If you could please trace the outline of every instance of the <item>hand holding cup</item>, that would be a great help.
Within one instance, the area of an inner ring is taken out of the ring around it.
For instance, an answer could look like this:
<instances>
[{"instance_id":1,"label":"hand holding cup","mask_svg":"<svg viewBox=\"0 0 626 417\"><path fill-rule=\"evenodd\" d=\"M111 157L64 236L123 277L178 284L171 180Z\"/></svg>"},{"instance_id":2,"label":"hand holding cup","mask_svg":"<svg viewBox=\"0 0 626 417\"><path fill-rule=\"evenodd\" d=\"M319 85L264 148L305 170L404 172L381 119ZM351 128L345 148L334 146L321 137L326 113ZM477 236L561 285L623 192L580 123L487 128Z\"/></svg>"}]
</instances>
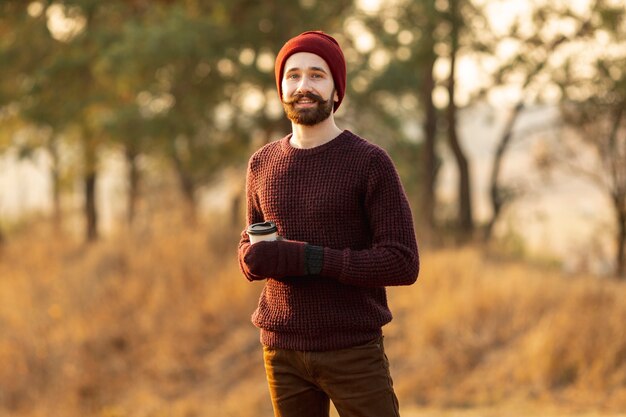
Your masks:
<instances>
[{"instance_id":1,"label":"hand holding cup","mask_svg":"<svg viewBox=\"0 0 626 417\"><path fill-rule=\"evenodd\" d=\"M251 245L261 241L274 241L278 239L276 223L269 221L264 222L251 224L247 229L249 237Z\"/></svg>"}]
</instances>

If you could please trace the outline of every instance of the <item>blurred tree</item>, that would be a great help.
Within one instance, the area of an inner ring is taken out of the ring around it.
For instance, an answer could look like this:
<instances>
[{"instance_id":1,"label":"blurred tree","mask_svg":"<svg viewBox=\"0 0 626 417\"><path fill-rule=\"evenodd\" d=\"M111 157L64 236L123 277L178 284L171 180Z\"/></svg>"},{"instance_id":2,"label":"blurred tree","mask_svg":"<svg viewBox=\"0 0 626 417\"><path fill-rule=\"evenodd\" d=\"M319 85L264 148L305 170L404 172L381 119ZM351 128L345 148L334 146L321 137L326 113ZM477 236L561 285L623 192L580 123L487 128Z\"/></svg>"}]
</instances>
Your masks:
<instances>
[{"instance_id":1,"label":"blurred tree","mask_svg":"<svg viewBox=\"0 0 626 417\"><path fill-rule=\"evenodd\" d=\"M89 0L77 0L50 3L40 12L45 18L42 22L50 32L46 43L49 53L45 60L37 62L34 67L27 66L21 69L33 79L30 88L22 94L20 107L24 116L36 123L51 126L54 132L61 132L80 147L82 155L82 166L81 171L84 201L85 234L88 242L96 240L99 236L98 225L98 208L96 197L99 158L98 152L108 139L107 134L102 127L102 118L106 111L110 96L94 75L93 64L101 50L112 40L109 34L115 27L104 9L100 8L97 2ZM33 40L26 37L24 41Z\"/></svg>"},{"instance_id":2,"label":"blurred tree","mask_svg":"<svg viewBox=\"0 0 626 417\"><path fill-rule=\"evenodd\" d=\"M546 4L536 6L532 9L531 18L522 20L524 16L518 16L507 32L500 34L490 31L483 32L476 41L474 49L485 52L492 58L495 51L502 50L507 44L510 49L515 44L517 51L507 59L500 59L492 75L492 83L479 91L477 96L480 97L504 86L513 86L518 92L512 105L497 143L489 179L489 200L491 207L491 216L485 225L483 238L488 241L492 238L494 228L504 208L518 197L522 192L502 183L501 175L506 153L512 143L515 126L519 117L527 106L543 102L554 102L559 99L547 95L555 91L554 75L561 66L561 57L572 44L593 35L590 16L577 14L571 7L566 7L562 4ZM555 27L564 29L554 31Z\"/></svg>"},{"instance_id":3,"label":"blurred tree","mask_svg":"<svg viewBox=\"0 0 626 417\"><path fill-rule=\"evenodd\" d=\"M461 41L467 26L466 21L470 15L467 10L471 4L466 0L448 0L446 4L442 5L444 15L449 31L446 42L449 50L449 56L450 68L447 86L448 92L448 100L446 116L448 142L455 159L458 171L458 223L461 239L466 240L471 237L474 227L472 211L471 184L469 162L461 145L458 138L457 127L456 79L457 73L457 58L463 45Z\"/></svg>"},{"instance_id":4,"label":"blurred tree","mask_svg":"<svg viewBox=\"0 0 626 417\"><path fill-rule=\"evenodd\" d=\"M353 21L363 21L375 42L369 50L359 44L363 39L356 26L353 41L356 59L352 59L353 69L350 82L351 96L357 105L358 124L372 131L381 131L379 135L383 137L392 137L390 149L394 151L410 195L416 196L417 220L421 239L432 240L435 226L435 184L440 160L436 151L437 125L438 112L433 102L433 92L436 86L433 70L437 56L435 50L435 29L443 20L432 1L408 1L394 3L374 13L363 13L355 15L347 24L349 32ZM387 126L384 131L369 125Z\"/></svg>"},{"instance_id":5,"label":"blurred tree","mask_svg":"<svg viewBox=\"0 0 626 417\"><path fill-rule=\"evenodd\" d=\"M290 132L292 126L284 115L278 96L274 74L274 59L279 50L288 39L306 30L322 30L332 34L342 40L341 33L345 19L353 12L354 0L338 0L331 2L323 2L319 0L301 0L290 2L267 0L257 2L248 0L224 1L230 20L225 28L238 28L229 32L236 69L233 79L234 93L229 95L229 104L236 112L236 124L248 146L242 154L238 154L242 163L247 162L250 152L262 142L273 140ZM240 215L236 209L241 204L237 200L243 194L237 194L232 205L233 219ZM243 189L243 177L241 183Z\"/></svg>"},{"instance_id":6,"label":"blurred tree","mask_svg":"<svg viewBox=\"0 0 626 417\"><path fill-rule=\"evenodd\" d=\"M60 205L61 171L58 152L59 140L58 132L63 129L64 122L60 120L58 95L49 110L39 106L38 101L42 96L31 93L37 90L37 84L44 77L45 65L52 63L58 50L50 35L43 3L8 1L0 4L0 72L4 75L0 81L0 112L3 125L1 142L4 149L15 148L21 157L31 157L37 149L47 151L50 157L50 168L53 202L53 216L56 227L60 230L62 215ZM54 90L44 92L50 97L56 94ZM19 141L15 140L17 132L24 133L19 135Z\"/></svg>"},{"instance_id":7,"label":"blurred tree","mask_svg":"<svg viewBox=\"0 0 626 417\"><path fill-rule=\"evenodd\" d=\"M424 141L422 177L423 181L422 206L423 216L423 222L426 226L428 234L432 236L435 226L435 218L436 196L435 192L436 180L440 164L436 151L437 127L437 111L433 99L433 95L435 87L434 68L436 58L434 34L437 20L437 12L432 1L424 3L424 14L425 20L422 33L423 43L420 55L423 62L423 85L421 89L422 104L424 111L423 121Z\"/></svg>"},{"instance_id":8,"label":"blurred tree","mask_svg":"<svg viewBox=\"0 0 626 417\"><path fill-rule=\"evenodd\" d=\"M247 160L251 140L262 134L266 141L274 131L289 128L281 109L272 111L272 103L278 103L273 76L273 57L286 39L304 30L321 29L332 32L340 28L343 14L353 2L345 0L325 5L312 13L317 1L303 1L294 3L237 1L120 1L67 0L52 2L35 1L28 3L12 1L2 3L4 20L0 20L2 65L8 75L0 87L3 109L13 103L25 121L51 129L50 141L65 137L82 146L86 228L88 241L98 236L96 192L99 150L117 143L122 145L129 165L128 219L134 218L139 182L138 157L143 154L164 156L172 162L189 209L189 219L194 219L198 188L215 178L222 168Z\"/></svg>"},{"instance_id":9,"label":"blurred tree","mask_svg":"<svg viewBox=\"0 0 626 417\"><path fill-rule=\"evenodd\" d=\"M600 42L603 47L595 47L591 61L587 55L584 62L579 61L580 56L573 56L563 68L558 79L563 87L564 101L562 107L565 123L574 130L564 136L564 148L552 157L571 168L574 173L591 179L607 196L612 205L616 227L615 238L615 275L623 279L626 278L626 113L626 72L626 54L623 49L626 44L626 13L624 9L604 2L598 2L594 8L592 18L598 34L595 38L595 42ZM595 154L597 163L593 165L583 157L590 148ZM593 71L587 72L579 70L582 66Z\"/></svg>"},{"instance_id":10,"label":"blurred tree","mask_svg":"<svg viewBox=\"0 0 626 417\"><path fill-rule=\"evenodd\" d=\"M109 117L110 126L124 143L131 168L130 189L136 184L138 175L133 163L139 153L148 150L161 153L171 160L187 205L190 219L195 219L197 189L212 180L223 168L246 160L251 138L260 133L268 140L274 129L287 127L281 111L271 113L267 102L274 99L273 58L283 42L298 31L321 27L328 31L338 26L340 13L351 3L345 1L326 6L313 16L307 15L316 2L283 3L239 1L225 2L174 2L133 11L128 15L118 41L103 53L98 65L99 72L116 93L119 102ZM128 201L134 202L136 191L132 191ZM134 212L130 203L129 213Z\"/></svg>"},{"instance_id":11,"label":"blurred tree","mask_svg":"<svg viewBox=\"0 0 626 417\"><path fill-rule=\"evenodd\" d=\"M421 236L429 240L438 237L441 233L432 233L436 226L436 207L435 186L441 159L438 153L442 146L437 146L437 137L445 135L459 172L457 194L458 210L454 221L456 234L463 240L471 236L473 229L470 171L469 162L460 143L457 132L457 77L458 57L472 55L474 45L474 21L484 19L479 8L474 7L473 3L465 0L439 1L406 0L396 2L363 19L371 33L375 34L376 45L367 54L362 68L358 70L355 88L362 90L361 106L375 106L377 112L385 112L393 124L399 125L391 130L399 133L400 143L417 143L411 166L420 187L418 219ZM447 101L435 103L434 98L443 88L447 94ZM437 65L441 68L447 66L446 80L433 72ZM381 70L376 71L377 61L381 61L381 56L389 61ZM367 116L366 120L376 120L381 118ZM414 159L419 159L420 163L416 165ZM359 123L367 123L362 118ZM408 134L404 139L401 133Z\"/></svg>"},{"instance_id":12,"label":"blurred tree","mask_svg":"<svg viewBox=\"0 0 626 417\"><path fill-rule=\"evenodd\" d=\"M129 167L128 219L133 220L138 192L139 173L136 161L141 153L161 153L173 163L188 210L188 217L192 224L195 218L196 194L198 184L207 181L217 168L217 163L227 161L224 149L218 149L219 139L210 131L211 111L224 97L220 76L208 76L211 71L217 72L216 46L222 38L217 26L181 6L174 4L157 4L141 10L125 9L122 18L125 24L116 35L117 41L102 53L96 65L98 75L116 96L107 118L107 127L124 147ZM213 156L223 154L222 160Z\"/></svg>"}]
</instances>

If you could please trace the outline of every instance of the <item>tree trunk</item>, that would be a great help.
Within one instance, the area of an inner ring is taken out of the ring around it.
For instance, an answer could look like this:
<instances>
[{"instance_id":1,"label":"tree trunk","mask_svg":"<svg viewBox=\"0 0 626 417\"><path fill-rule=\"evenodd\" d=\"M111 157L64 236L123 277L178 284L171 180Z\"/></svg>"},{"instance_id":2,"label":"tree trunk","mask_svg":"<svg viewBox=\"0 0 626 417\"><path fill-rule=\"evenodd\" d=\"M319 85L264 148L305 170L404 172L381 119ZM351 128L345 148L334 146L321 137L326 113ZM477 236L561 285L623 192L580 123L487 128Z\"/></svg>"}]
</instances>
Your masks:
<instances>
[{"instance_id":1,"label":"tree trunk","mask_svg":"<svg viewBox=\"0 0 626 417\"><path fill-rule=\"evenodd\" d=\"M616 263L615 276L621 279L626 279L626 211L626 207L624 207L624 203L622 200L621 204L617 203L615 208L617 216L618 228L616 243Z\"/></svg>"},{"instance_id":2,"label":"tree trunk","mask_svg":"<svg viewBox=\"0 0 626 417\"><path fill-rule=\"evenodd\" d=\"M60 175L57 167L53 167L51 170L51 174L53 189L53 219L54 227L57 232L62 229L62 215L61 204Z\"/></svg>"},{"instance_id":3,"label":"tree trunk","mask_svg":"<svg viewBox=\"0 0 626 417\"><path fill-rule=\"evenodd\" d=\"M242 222L244 218L242 215L242 207L243 197L242 193L236 193L233 197L231 201L231 226L235 228L242 226Z\"/></svg>"},{"instance_id":4,"label":"tree trunk","mask_svg":"<svg viewBox=\"0 0 626 417\"><path fill-rule=\"evenodd\" d=\"M625 278L626 274L625 256L626 236L626 186L623 172L622 158L620 158L621 151L618 141L618 136L622 123L626 102L622 102L616 106L611 129L608 139L608 151L605 157L605 161L611 168L610 172L613 182L612 198L616 215L617 227L618 228L616 240L616 268L615 273L618 278Z\"/></svg>"},{"instance_id":5,"label":"tree trunk","mask_svg":"<svg viewBox=\"0 0 626 417\"><path fill-rule=\"evenodd\" d=\"M456 122L457 110L455 102L455 75L456 57L459 47L459 33L460 19L458 7L458 0L450 0L451 26L451 43L450 72L448 86L448 92L449 100L447 112L448 130L448 140L456 161L459 173L458 196L459 208L458 217L461 239L466 240L471 237L473 231L473 227L469 165L468 161L459 143L456 126Z\"/></svg>"},{"instance_id":6,"label":"tree trunk","mask_svg":"<svg viewBox=\"0 0 626 417\"><path fill-rule=\"evenodd\" d=\"M128 182L127 211L127 221L129 226L132 226L136 215L137 204L139 193L139 183L140 177L139 170L137 166L137 158L138 154L132 145L127 145L125 149L125 153L128 169Z\"/></svg>"},{"instance_id":7,"label":"tree trunk","mask_svg":"<svg viewBox=\"0 0 626 417\"><path fill-rule=\"evenodd\" d=\"M435 189L437 170L436 151L437 115L432 96L435 85L433 70L436 56L433 52L429 57L424 69L423 99L425 115L424 124L424 146L422 154L422 175L423 187L421 201L421 209L420 222L427 236L431 235L435 228L435 220L434 215L436 199L435 194Z\"/></svg>"},{"instance_id":8,"label":"tree trunk","mask_svg":"<svg viewBox=\"0 0 626 417\"><path fill-rule=\"evenodd\" d=\"M193 179L185 170L182 162L175 152L172 157L178 177L179 183L185 206L186 218L190 226L193 226L197 224L197 219L196 200L195 195L196 187Z\"/></svg>"},{"instance_id":9,"label":"tree trunk","mask_svg":"<svg viewBox=\"0 0 626 417\"><path fill-rule=\"evenodd\" d=\"M506 124L502 135L498 144L494 158L490 179L490 201L492 208L492 215L485 228L484 235L485 241L489 241L493 233L493 228L499 217L502 208L506 201L501 189L500 183L500 177L501 169L505 153L509 146L512 136L513 129L517 119L523 108L523 103L519 102L512 111Z\"/></svg>"},{"instance_id":10,"label":"tree trunk","mask_svg":"<svg viewBox=\"0 0 626 417\"><path fill-rule=\"evenodd\" d=\"M85 163L84 186L85 199L84 212L86 224L86 239L88 243L96 241L99 237L98 228L98 218L96 198L97 171L96 168L96 151L95 146L87 141L84 145L85 147Z\"/></svg>"},{"instance_id":11,"label":"tree trunk","mask_svg":"<svg viewBox=\"0 0 626 417\"><path fill-rule=\"evenodd\" d=\"M85 202L84 211L85 209L86 229L86 236L87 242L95 242L98 238L98 233L97 222L98 220L96 204L96 185L97 175L95 171L91 171L86 174L84 180Z\"/></svg>"},{"instance_id":12,"label":"tree trunk","mask_svg":"<svg viewBox=\"0 0 626 417\"><path fill-rule=\"evenodd\" d=\"M50 170L52 184L53 216L53 225L56 232L60 232L62 228L61 194L61 189L60 166L58 153L55 140L51 139L47 146L48 151L51 157L52 163Z\"/></svg>"}]
</instances>

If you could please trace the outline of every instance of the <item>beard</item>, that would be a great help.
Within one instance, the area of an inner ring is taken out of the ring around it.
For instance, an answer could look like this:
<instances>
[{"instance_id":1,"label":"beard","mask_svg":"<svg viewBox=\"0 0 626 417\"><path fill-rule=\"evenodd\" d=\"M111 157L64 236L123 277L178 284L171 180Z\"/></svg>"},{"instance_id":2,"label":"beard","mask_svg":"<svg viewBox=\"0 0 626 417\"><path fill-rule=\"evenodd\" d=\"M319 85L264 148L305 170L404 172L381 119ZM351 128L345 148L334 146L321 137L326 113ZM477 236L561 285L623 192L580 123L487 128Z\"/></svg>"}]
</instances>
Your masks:
<instances>
[{"instance_id":1,"label":"beard","mask_svg":"<svg viewBox=\"0 0 626 417\"><path fill-rule=\"evenodd\" d=\"M311 126L315 125L327 119L333 111L334 105L332 98L334 95L334 90L327 101L320 96L312 93L297 94L288 100L282 100L283 107L289 120L296 124ZM311 108L297 109L295 106L298 101L303 98L307 98L317 103L317 105Z\"/></svg>"}]
</instances>

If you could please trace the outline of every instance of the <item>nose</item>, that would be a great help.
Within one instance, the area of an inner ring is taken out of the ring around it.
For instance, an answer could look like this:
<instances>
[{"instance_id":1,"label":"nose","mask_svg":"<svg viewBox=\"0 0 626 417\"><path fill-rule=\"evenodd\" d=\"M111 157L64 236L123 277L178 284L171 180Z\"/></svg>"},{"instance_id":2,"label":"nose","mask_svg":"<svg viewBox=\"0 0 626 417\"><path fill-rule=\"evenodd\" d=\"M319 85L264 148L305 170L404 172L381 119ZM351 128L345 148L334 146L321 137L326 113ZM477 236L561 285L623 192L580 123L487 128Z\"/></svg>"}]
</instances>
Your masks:
<instances>
[{"instance_id":1,"label":"nose","mask_svg":"<svg viewBox=\"0 0 626 417\"><path fill-rule=\"evenodd\" d=\"M296 91L298 93L303 93L311 91L309 83L307 77L302 77L300 81L297 86Z\"/></svg>"}]
</instances>

